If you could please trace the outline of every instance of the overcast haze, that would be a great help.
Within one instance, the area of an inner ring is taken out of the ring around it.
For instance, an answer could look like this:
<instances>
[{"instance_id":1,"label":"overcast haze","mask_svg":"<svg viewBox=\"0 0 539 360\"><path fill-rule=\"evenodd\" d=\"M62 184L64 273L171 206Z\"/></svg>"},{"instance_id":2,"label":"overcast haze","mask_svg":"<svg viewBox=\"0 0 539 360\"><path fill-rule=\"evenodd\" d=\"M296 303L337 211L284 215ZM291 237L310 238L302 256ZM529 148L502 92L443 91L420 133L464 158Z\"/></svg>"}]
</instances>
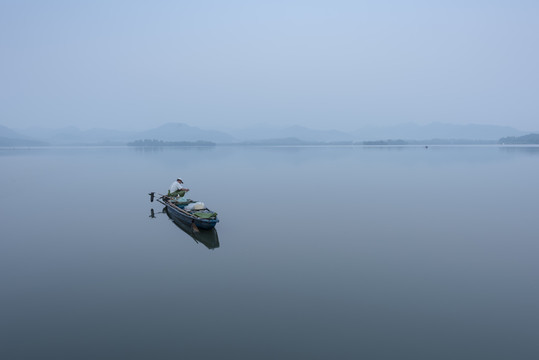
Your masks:
<instances>
[{"instance_id":1,"label":"overcast haze","mask_svg":"<svg viewBox=\"0 0 539 360\"><path fill-rule=\"evenodd\" d=\"M504 125L526 130L538 130L539 99L539 2L535 1L310 1L153 1L30 1L2 2L0 6L0 124L14 129L35 126L125 129L144 130L169 122L180 122L204 128L244 127L260 123L295 124L321 129L354 130L366 125L391 125L405 122Z\"/></svg>"}]
</instances>

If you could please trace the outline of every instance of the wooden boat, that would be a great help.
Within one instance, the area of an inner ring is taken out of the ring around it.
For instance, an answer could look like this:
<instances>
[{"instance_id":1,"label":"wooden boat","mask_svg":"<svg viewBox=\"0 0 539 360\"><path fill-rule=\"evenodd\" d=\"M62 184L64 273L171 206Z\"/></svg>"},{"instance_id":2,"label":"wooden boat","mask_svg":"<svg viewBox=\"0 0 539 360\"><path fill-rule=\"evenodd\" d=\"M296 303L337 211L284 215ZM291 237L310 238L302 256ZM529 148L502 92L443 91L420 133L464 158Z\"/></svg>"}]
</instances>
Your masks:
<instances>
[{"instance_id":1,"label":"wooden boat","mask_svg":"<svg viewBox=\"0 0 539 360\"><path fill-rule=\"evenodd\" d=\"M175 202L175 199L165 195L160 195L156 200L166 206L167 212L169 215L185 224L191 225L195 231L198 229L212 229L219 221L216 215L218 215L207 208L200 210L185 210L187 203L183 204ZM150 192L151 202L156 194Z\"/></svg>"}]
</instances>

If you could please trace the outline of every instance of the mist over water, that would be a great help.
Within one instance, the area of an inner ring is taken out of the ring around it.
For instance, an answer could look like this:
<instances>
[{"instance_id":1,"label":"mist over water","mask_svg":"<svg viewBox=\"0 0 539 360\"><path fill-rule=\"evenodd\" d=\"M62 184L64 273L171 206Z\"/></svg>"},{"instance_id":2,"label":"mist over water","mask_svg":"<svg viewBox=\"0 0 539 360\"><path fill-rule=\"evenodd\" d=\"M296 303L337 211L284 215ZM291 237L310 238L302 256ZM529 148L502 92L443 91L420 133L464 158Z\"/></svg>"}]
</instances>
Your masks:
<instances>
[{"instance_id":1,"label":"mist over water","mask_svg":"<svg viewBox=\"0 0 539 360\"><path fill-rule=\"evenodd\" d=\"M538 241L539 147L464 146L460 147L219 147L206 148L56 148L0 151L1 178L0 305L2 312L0 357L8 359L118 359L179 358L192 359L374 359L529 359L538 357L537 330L539 324ZM217 230L220 247L210 250L176 226L162 211L162 204L149 202L149 191L164 192L178 175L183 178L193 200L200 200L220 215Z\"/></svg>"}]
</instances>

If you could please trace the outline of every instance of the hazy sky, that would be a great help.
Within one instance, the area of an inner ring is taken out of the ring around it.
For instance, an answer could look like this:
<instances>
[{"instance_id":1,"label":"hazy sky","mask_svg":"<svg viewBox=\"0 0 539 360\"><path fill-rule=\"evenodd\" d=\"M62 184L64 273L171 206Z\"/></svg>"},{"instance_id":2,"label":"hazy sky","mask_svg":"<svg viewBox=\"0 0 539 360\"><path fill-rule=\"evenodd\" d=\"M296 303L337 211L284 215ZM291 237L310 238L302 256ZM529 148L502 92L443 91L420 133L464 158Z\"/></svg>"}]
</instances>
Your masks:
<instances>
[{"instance_id":1,"label":"hazy sky","mask_svg":"<svg viewBox=\"0 0 539 360\"><path fill-rule=\"evenodd\" d=\"M73 125L81 128L146 129L173 121L206 128L241 127L259 123L296 124L322 129L353 130L362 126L417 122L482 123L514 126L523 130L539 130L539 1L459 1L359 1L334 0L330 1L234 1L18 1L0 1L0 125L16 128L35 126L59 127Z\"/></svg>"}]
</instances>

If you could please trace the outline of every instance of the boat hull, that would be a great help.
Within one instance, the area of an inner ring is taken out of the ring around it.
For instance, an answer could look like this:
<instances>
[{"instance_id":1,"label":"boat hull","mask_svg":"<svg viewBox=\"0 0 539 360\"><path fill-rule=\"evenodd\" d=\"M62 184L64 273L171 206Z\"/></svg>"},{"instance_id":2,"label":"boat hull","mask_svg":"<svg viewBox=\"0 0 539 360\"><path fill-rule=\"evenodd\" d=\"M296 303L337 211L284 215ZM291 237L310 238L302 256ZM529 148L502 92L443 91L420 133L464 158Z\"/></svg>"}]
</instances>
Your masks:
<instances>
[{"instance_id":1,"label":"boat hull","mask_svg":"<svg viewBox=\"0 0 539 360\"><path fill-rule=\"evenodd\" d=\"M220 247L217 231L215 228L209 229L200 229L197 231L194 230L193 226L185 223L172 216L168 212L166 207L165 210L170 220L180 229L189 236L197 243L201 243L209 249L214 249Z\"/></svg>"},{"instance_id":2,"label":"boat hull","mask_svg":"<svg viewBox=\"0 0 539 360\"><path fill-rule=\"evenodd\" d=\"M219 221L218 219L202 219L190 214L186 211L169 202L167 199L157 200L166 205L167 213L176 220L188 225L196 225L197 228L202 229L210 229L214 228Z\"/></svg>"}]
</instances>

